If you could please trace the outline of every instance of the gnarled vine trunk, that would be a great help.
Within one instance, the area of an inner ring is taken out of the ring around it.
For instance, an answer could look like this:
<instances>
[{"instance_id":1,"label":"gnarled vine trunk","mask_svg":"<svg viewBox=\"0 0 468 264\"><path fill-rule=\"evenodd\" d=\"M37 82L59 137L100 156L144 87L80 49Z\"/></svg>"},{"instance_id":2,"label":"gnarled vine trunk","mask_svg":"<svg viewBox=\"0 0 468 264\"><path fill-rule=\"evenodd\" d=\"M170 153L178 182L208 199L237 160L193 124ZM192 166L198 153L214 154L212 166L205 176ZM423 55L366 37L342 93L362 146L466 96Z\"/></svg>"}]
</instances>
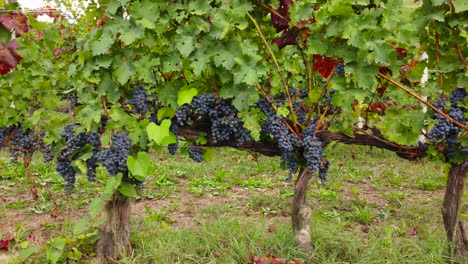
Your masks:
<instances>
[{"instance_id":1,"label":"gnarled vine trunk","mask_svg":"<svg viewBox=\"0 0 468 264\"><path fill-rule=\"evenodd\" d=\"M450 254L454 256L456 260L468 261L468 223L464 222L459 219L461 199L463 194L463 190L468 170L468 168L463 168L462 165L452 165L452 166L449 172L447 187L445 194L442 211L443 218L448 240L454 245L450 249Z\"/></svg>"},{"instance_id":2,"label":"gnarled vine trunk","mask_svg":"<svg viewBox=\"0 0 468 264\"><path fill-rule=\"evenodd\" d=\"M306 192L308 188L308 183L311 178L312 174L306 169L301 169L295 184L294 195L292 207L292 225L295 238L295 244L300 250L306 254L311 255L313 250L311 237L310 230L311 208L307 206L306 199Z\"/></svg>"},{"instance_id":3,"label":"gnarled vine trunk","mask_svg":"<svg viewBox=\"0 0 468 264\"><path fill-rule=\"evenodd\" d=\"M106 215L107 219L100 229L100 239L97 246L97 257L105 263L112 263L112 260L116 260L120 258L131 249L130 240L130 199L124 196L117 191L116 191L106 205Z\"/></svg>"}]
</instances>

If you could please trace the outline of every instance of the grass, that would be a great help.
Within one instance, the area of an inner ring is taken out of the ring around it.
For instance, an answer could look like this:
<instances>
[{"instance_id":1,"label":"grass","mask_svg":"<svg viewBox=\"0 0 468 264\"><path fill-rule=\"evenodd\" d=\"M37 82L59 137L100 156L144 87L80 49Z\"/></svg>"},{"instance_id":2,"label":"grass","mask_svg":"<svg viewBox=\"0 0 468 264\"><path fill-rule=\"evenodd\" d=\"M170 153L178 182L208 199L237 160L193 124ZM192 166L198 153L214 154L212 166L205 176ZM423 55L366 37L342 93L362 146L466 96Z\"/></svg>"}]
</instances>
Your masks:
<instances>
[{"instance_id":1,"label":"grass","mask_svg":"<svg viewBox=\"0 0 468 264\"><path fill-rule=\"evenodd\" d=\"M284 181L287 175L278 158L259 157L231 149L216 149L210 162L196 163L181 155L171 156L163 152L153 153L154 164L141 197L133 202L132 231L133 252L117 263L248 263L251 256L275 255L279 258L296 259L311 263L444 263L447 246L440 210L446 178L446 169L443 164L423 161L413 163L401 159L389 152L364 147L330 146L326 151L331 162L328 182L323 186L315 177L311 181L307 200L313 210L311 225L314 253L310 259L295 249L290 224L290 209L293 192L293 183ZM14 250L0 254L0 262L6 258L12 263L47 263L45 253L52 238L65 237L76 239L72 234L76 224L87 212L87 208L94 197L102 191L106 177L102 170L98 171L97 183L91 184L80 178L74 192L68 196L63 191L64 182L53 170L53 166L41 163L40 159L34 159L33 166L26 170L19 164L10 164L5 153L0 160L0 199L6 199L0 205L0 238L15 236ZM73 244L82 255L80 263L92 263L96 236L91 236L85 242ZM36 248L36 253L26 261L17 257L26 241ZM467 219L467 194L462 205L462 218ZM36 185L37 197L33 200L30 186Z\"/></svg>"}]
</instances>

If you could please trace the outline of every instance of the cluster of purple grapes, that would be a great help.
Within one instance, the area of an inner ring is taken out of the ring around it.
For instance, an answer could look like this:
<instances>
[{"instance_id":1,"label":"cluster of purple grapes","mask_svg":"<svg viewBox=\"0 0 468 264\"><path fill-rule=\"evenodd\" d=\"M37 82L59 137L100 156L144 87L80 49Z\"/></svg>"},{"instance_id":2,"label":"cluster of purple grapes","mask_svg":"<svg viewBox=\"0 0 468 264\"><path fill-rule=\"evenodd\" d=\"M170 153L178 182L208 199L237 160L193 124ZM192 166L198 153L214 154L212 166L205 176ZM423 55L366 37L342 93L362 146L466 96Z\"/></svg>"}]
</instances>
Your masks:
<instances>
[{"instance_id":1,"label":"cluster of purple grapes","mask_svg":"<svg viewBox=\"0 0 468 264\"><path fill-rule=\"evenodd\" d=\"M431 116L434 119L439 120L435 125L433 129L429 132L428 136L429 142L434 143L444 139L447 147L447 156L451 157L455 156L457 148L457 140L459 133L463 130L461 128L444 117L438 113L436 113ZM452 95L447 98L440 98L436 103L432 104L439 109L443 111L446 107L450 109L448 109L448 115L460 123L465 124L467 120L465 117L466 109L458 105L459 102L463 100L468 94L464 88L458 88L454 90ZM450 107L447 107L447 102L450 102Z\"/></svg>"},{"instance_id":2,"label":"cluster of purple grapes","mask_svg":"<svg viewBox=\"0 0 468 264\"><path fill-rule=\"evenodd\" d=\"M114 176L120 172L124 173L128 171L127 164L127 160L130 154L131 146L131 140L127 133L123 132L113 134L111 138L112 142L112 146L107 149L103 149L99 151L95 154L96 161L101 162L108 172L110 174Z\"/></svg>"},{"instance_id":3,"label":"cluster of purple grapes","mask_svg":"<svg viewBox=\"0 0 468 264\"><path fill-rule=\"evenodd\" d=\"M83 132L76 134L74 130L80 125L77 123L73 123L68 125L60 132L60 136L65 140L65 146L61 151L57 159L56 171L60 174L67 183L65 189L69 190L73 189L76 179L76 174L74 169L72 165L73 158L75 153L82 148L88 145L93 146L93 153L97 153L98 149L100 148L101 144L100 138L98 134L94 132L87 133ZM88 168L88 181L95 181L95 172L96 166L93 167L92 163L95 158L95 154L91 158L86 161Z\"/></svg>"},{"instance_id":4,"label":"cluster of purple grapes","mask_svg":"<svg viewBox=\"0 0 468 264\"><path fill-rule=\"evenodd\" d=\"M53 159L53 155L51 155L50 146L44 144L43 140L44 134L43 132L35 132L30 129L23 129L22 124L6 127L0 128L0 149L3 147L8 147L10 154L13 159L13 162L17 162L19 158L24 157L27 155L32 155L36 152L42 152L44 157L44 162L49 162Z\"/></svg>"},{"instance_id":5,"label":"cluster of purple grapes","mask_svg":"<svg viewBox=\"0 0 468 264\"><path fill-rule=\"evenodd\" d=\"M126 102L131 105L134 111L139 114L144 114L148 112L149 104L148 96L147 92L145 88L141 86L139 86L133 90L131 99Z\"/></svg>"},{"instance_id":6,"label":"cluster of purple grapes","mask_svg":"<svg viewBox=\"0 0 468 264\"><path fill-rule=\"evenodd\" d=\"M238 117L238 110L232 104L231 100L227 99L219 99L213 94L206 93L194 97L190 104L185 104L178 108L170 128L171 132L177 136L178 128L187 125L196 125L203 130L210 133L214 143L220 143L233 140L240 144L247 142L252 140L250 133L244 126L244 122ZM189 148L189 156L196 161L202 161L202 149L193 148ZM169 152L175 154L179 145L176 143L168 146Z\"/></svg>"},{"instance_id":7,"label":"cluster of purple grapes","mask_svg":"<svg viewBox=\"0 0 468 264\"><path fill-rule=\"evenodd\" d=\"M69 94L61 94L60 96L61 100L70 100L70 104L72 108L76 108L77 106L82 105L78 103L78 96L76 95L76 91L75 93Z\"/></svg>"},{"instance_id":8,"label":"cluster of purple grapes","mask_svg":"<svg viewBox=\"0 0 468 264\"><path fill-rule=\"evenodd\" d=\"M291 173L297 169L299 163L301 162L300 153L302 153L308 168L313 173L319 172L319 177L325 181L329 165L327 164L322 164L322 144L320 140L313 136L317 127L316 120L313 120L302 132L300 141L290 130L286 124L287 120L276 114L270 103L265 98L261 98L254 106L255 107L260 108L267 118L262 126L261 134L265 135L268 134L274 138L281 153L282 158ZM307 98L308 93L306 92L292 90L291 96L297 97L298 94L301 99ZM297 99L293 101L293 106L298 108L303 102ZM304 114L304 119L298 114L298 122L306 122L305 115ZM331 97L335 91L330 92L330 97Z\"/></svg>"},{"instance_id":9,"label":"cluster of purple grapes","mask_svg":"<svg viewBox=\"0 0 468 264\"><path fill-rule=\"evenodd\" d=\"M338 63L336 67L335 68L335 72L339 74L344 74L345 72L345 67L344 63Z\"/></svg>"},{"instance_id":10,"label":"cluster of purple grapes","mask_svg":"<svg viewBox=\"0 0 468 264\"><path fill-rule=\"evenodd\" d=\"M196 146L192 146L192 145L188 147L188 149L189 157L193 160L197 162L201 162L204 161L203 153L201 148Z\"/></svg>"},{"instance_id":11,"label":"cluster of purple grapes","mask_svg":"<svg viewBox=\"0 0 468 264\"><path fill-rule=\"evenodd\" d=\"M330 162L328 160L322 159L322 162L319 168L318 176L322 183L325 183L327 181L328 177L328 171L330 166ZM325 157L325 156L326 155L322 156Z\"/></svg>"},{"instance_id":12,"label":"cluster of purple grapes","mask_svg":"<svg viewBox=\"0 0 468 264\"><path fill-rule=\"evenodd\" d=\"M304 151L304 157L306 161L307 166L311 173L315 173L319 171L323 156L322 151L322 142L316 137L314 137L315 129L316 131L317 125L315 121L303 130L302 136L302 140L300 143L301 147L303 147ZM326 175L321 177L326 178Z\"/></svg>"},{"instance_id":13,"label":"cluster of purple grapes","mask_svg":"<svg viewBox=\"0 0 468 264\"><path fill-rule=\"evenodd\" d=\"M290 171L295 171L298 165L296 160L294 157L294 145L298 140L296 136L292 133L284 122L282 117L274 114L274 115L269 116L262 127L262 134L268 134L272 135L276 142L279 149L280 149L282 158L286 165Z\"/></svg>"}]
</instances>

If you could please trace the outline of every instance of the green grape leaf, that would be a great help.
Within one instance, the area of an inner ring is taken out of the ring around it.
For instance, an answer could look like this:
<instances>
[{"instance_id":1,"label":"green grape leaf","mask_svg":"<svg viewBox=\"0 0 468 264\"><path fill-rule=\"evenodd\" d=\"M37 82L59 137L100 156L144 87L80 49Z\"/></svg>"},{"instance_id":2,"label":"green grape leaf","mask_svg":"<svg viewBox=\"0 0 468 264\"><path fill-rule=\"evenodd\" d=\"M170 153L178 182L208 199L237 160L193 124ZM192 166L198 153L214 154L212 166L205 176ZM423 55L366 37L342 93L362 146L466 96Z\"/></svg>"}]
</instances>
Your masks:
<instances>
[{"instance_id":1,"label":"green grape leaf","mask_svg":"<svg viewBox=\"0 0 468 264\"><path fill-rule=\"evenodd\" d=\"M170 119L176 115L176 110L174 108L170 107L166 107L159 109L157 115L158 121L162 121L164 119L168 118Z\"/></svg>"},{"instance_id":2,"label":"green grape leaf","mask_svg":"<svg viewBox=\"0 0 468 264\"><path fill-rule=\"evenodd\" d=\"M133 64L129 61L123 61L122 58L116 57L113 62L113 66L116 70L113 73L118 82L123 85L126 84L129 79L135 74L135 70Z\"/></svg>"},{"instance_id":3,"label":"green grape leaf","mask_svg":"<svg viewBox=\"0 0 468 264\"><path fill-rule=\"evenodd\" d=\"M135 198L139 196L136 188L135 185L132 184L128 182L122 182L118 190L119 190L120 193L127 197Z\"/></svg>"},{"instance_id":4,"label":"green grape leaf","mask_svg":"<svg viewBox=\"0 0 468 264\"><path fill-rule=\"evenodd\" d=\"M244 123L244 127L248 129L249 130L251 134L253 139L258 141L260 138L261 125L259 121L259 120L264 119L266 118L261 109L255 108L253 108L249 111L246 110L242 112L239 115Z\"/></svg>"},{"instance_id":5,"label":"green grape leaf","mask_svg":"<svg viewBox=\"0 0 468 264\"><path fill-rule=\"evenodd\" d=\"M178 105L181 106L185 104L190 104L193 98L194 97L198 94L198 90L195 88L191 88L189 89L183 89L179 91L178 96Z\"/></svg>"},{"instance_id":6,"label":"green grape leaf","mask_svg":"<svg viewBox=\"0 0 468 264\"><path fill-rule=\"evenodd\" d=\"M277 113L277 114L281 116L286 117L288 116L290 112L288 108L284 107L279 107Z\"/></svg>"},{"instance_id":7,"label":"green grape leaf","mask_svg":"<svg viewBox=\"0 0 468 264\"><path fill-rule=\"evenodd\" d=\"M104 31L100 37L92 42L91 43L91 47L92 55L95 56L107 53L114 42L114 38L112 33L108 31Z\"/></svg>"},{"instance_id":8,"label":"green grape leaf","mask_svg":"<svg viewBox=\"0 0 468 264\"><path fill-rule=\"evenodd\" d=\"M169 129L171 124L171 120L166 119L164 120L163 120L160 126L159 126L154 123L149 123L149 124L146 129L148 136L149 139L155 142L159 145L165 145L169 144L176 143L176 139L174 135L171 133Z\"/></svg>"},{"instance_id":9,"label":"green grape leaf","mask_svg":"<svg viewBox=\"0 0 468 264\"><path fill-rule=\"evenodd\" d=\"M301 21L309 19L312 19L313 5L316 1L299 1L293 4L290 8L291 17L291 21L296 24Z\"/></svg>"},{"instance_id":10,"label":"green grape leaf","mask_svg":"<svg viewBox=\"0 0 468 264\"><path fill-rule=\"evenodd\" d=\"M452 0L452 3L455 8L455 11L456 13L460 13L468 10L468 2L465 0Z\"/></svg>"},{"instance_id":11,"label":"green grape leaf","mask_svg":"<svg viewBox=\"0 0 468 264\"><path fill-rule=\"evenodd\" d=\"M129 156L127 163L128 168L131 173L133 177L140 181L145 181L143 180L147 177L151 162L151 160L147 152L138 152L136 159L134 156Z\"/></svg>"}]
</instances>

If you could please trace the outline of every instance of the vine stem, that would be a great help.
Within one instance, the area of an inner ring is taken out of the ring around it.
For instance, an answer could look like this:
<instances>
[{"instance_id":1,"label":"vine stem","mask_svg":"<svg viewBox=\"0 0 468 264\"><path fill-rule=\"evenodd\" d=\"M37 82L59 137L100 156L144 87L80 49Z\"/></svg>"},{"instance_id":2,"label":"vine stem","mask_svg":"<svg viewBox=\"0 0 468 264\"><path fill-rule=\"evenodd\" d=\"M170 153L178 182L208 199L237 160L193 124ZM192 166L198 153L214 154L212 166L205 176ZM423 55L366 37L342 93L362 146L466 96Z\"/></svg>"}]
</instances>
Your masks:
<instances>
[{"instance_id":1,"label":"vine stem","mask_svg":"<svg viewBox=\"0 0 468 264\"><path fill-rule=\"evenodd\" d=\"M459 45L455 45L455 47L459 56L459 58L466 66L467 62L466 60L465 62L465 59L460 49Z\"/></svg>"},{"instance_id":2,"label":"vine stem","mask_svg":"<svg viewBox=\"0 0 468 264\"><path fill-rule=\"evenodd\" d=\"M457 121L453 119L453 118L446 114L442 111L435 107L431 104L427 102L415 93L411 91L392 79L381 73L379 73L379 77L380 76L396 86L403 90L407 93L419 100L421 102L429 107L449 120L453 123L465 130L468 130L468 127Z\"/></svg>"},{"instance_id":3,"label":"vine stem","mask_svg":"<svg viewBox=\"0 0 468 264\"><path fill-rule=\"evenodd\" d=\"M281 79L285 89L288 99L289 107L292 114L292 119L294 126L294 127L297 131L297 119L293 109L292 100L291 95L289 91L289 87L284 77L283 73L274 53L271 48L262 32L260 27L257 21L247 12L247 16L251 19L255 26L262 39L270 54L276 66L279 75Z\"/></svg>"},{"instance_id":4,"label":"vine stem","mask_svg":"<svg viewBox=\"0 0 468 264\"><path fill-rule=\"evenodd\" d=\"M325 94L326 90L326 89L328 86L335 72L335 70L337 65L336 63L332 70L331 74L329 75L325 84L323 88L322 87L321 97Z\"/></svg>"},{"instance_id":5,"label":"vine stem","mask_svg":"<svg viewBox=\"0 0 468 264\"><path fill-rule=\"evenodd\" d=\"M271 105L275 111L276 112L278 112L278 110L274 104L267 95L264 90L258 82L257 81L256 85L262 94L265 98ZM283 122L294 135L299 139L300 139L299 135L296 132L289 124L287 121L282 118Z\"/></svg>"},{"instance_id":6,"label":"vine stem","mask_svg":"<svg viewBox=\"0 0 468 264\"><path fill-rule=\"evenodd\" d=\"M317 124L317 126L313 135L313 137L316 137L316 135L319 130L324 118L328 111L330 106L330 104L328 104L320 118Z\"/></svg>"},{"instance_id":7,"label":"vine stem","mask_svg":"<svg viewBox=\"0 0 468 264\"><path fill-rule=\"evenodd\" d=\"M210 77L211 82L216 95L218 98L218 99L222 98L220 96L219 90L213 77Z\"/></svg>"},{"instance_id":8,"label":"vine stem","mask_svg":"<svg viewBox=\"0 0 468 264\"><path fill-rule=\"evenodd\" d=\"M440 64L439 47L439 33L437 32L435 32L435 42L436 62L437 60L439 71L440 69ZM443 73L441 72L439 72L439 80L441 85L443 85Z\"/></svg>"},{"instance_id":9,"label":"vine stem","mask_svg":"<svg viewBox=\"0 0 468 264\"><path fill-rule=\"evenodd\" d=\"M106 116L109 119L110 118L109 113L107 106L107 101L105 96L101 96L101 101L104 108L104 112Z\"/></svg>"},{"instance_id":10,"label":"vine stem","mask_svg":"<svg viewBox=\"0 0 468 264\"><path fill-rule=\"evenodd\" d=\"M301 54L305 68L306 73L307 89L309 92L309 94L312 88L311 72L309 70L309 64L307 60L306 56L303 49L298 42L297 46Z\"/></svg>"}]
</instances>

